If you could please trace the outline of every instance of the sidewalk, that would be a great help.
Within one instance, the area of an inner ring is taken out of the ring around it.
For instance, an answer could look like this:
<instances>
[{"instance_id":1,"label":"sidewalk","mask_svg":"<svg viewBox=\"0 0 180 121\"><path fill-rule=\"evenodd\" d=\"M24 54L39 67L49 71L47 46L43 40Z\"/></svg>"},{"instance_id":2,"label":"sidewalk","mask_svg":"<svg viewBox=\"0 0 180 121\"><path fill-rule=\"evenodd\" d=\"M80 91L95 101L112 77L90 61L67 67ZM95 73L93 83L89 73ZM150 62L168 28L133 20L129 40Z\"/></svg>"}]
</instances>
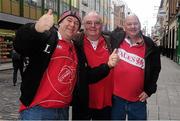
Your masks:
<instances>
[{"instance_id":1,"label":"sidewalk","mask_svg":"<svg viewBox=\"0 0 180 121\"><path fill-rule=\"evenodd\" d=\"M13 67L12 68L12 63L0 63L0 71L5 70L12 69Z\"/></svg>"},{"instance_id":2,"label":"sidewalk","mask_svg":"<svg viewBox=\"0 0 180 121\"><path fill-rule=\"evenodd\" d=\"M161 56L161 64L162 68L160 74L157 84L157 92L151 96L148 100L148 119L151 120L180 120L180 65L179 65L168 58L164 56Z\"/></svg>"}]
</instances>

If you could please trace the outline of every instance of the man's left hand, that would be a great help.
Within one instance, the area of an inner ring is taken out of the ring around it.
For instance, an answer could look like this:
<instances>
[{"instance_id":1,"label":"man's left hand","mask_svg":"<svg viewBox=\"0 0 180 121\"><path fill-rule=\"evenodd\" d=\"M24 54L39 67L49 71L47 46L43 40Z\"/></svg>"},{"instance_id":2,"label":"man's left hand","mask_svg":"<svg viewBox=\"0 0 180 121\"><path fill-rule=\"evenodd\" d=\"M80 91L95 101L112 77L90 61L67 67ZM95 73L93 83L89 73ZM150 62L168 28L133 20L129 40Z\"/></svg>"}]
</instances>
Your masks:
<instances>
[{"instance_id":1,"label":"man's left hand","mask_svg":"<svg viewBox=\"0 0 180 121\"><path fill-rule=\"evenodd\" d=\"M146 101L147 97L148 99L148 95L144 92L142 92L139 96L140 99L138 100L142 102Z\"/></svg>"}]
</instances>

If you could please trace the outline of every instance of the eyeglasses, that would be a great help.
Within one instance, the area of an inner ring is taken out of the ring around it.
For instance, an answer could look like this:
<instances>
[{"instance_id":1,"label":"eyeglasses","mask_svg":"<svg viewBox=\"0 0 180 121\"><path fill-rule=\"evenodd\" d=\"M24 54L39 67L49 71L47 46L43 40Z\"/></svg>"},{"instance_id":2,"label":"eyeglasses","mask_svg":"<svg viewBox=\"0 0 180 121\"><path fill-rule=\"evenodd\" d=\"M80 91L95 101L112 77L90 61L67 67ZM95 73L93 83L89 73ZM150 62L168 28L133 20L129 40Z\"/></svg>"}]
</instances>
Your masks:
<instances>
[{"instance_id":1,"label":"eyeglasses","mask_svg":"<svg viewBox=\"0 0 180 121\"><path fill-rule=\"evenodd\" d=\"M101 22L99 21L94 21L96 22L91 21L87 21L84 23L88 26L93 26L91 25L97 26L101 25Z\"/></svg>"}]
</instances>

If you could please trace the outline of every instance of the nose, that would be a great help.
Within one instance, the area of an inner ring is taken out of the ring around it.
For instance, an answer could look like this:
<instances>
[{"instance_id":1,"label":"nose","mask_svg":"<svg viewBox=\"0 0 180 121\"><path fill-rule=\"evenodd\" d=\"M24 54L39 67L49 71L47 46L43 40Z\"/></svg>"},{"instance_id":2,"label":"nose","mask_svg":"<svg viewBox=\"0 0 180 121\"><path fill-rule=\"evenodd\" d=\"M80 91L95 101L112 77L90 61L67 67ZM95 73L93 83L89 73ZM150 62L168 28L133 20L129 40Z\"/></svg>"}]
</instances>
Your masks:
<instances>
[{"instance_id":1,"label":"nose","mask_svg":"<svg viewBox=\"0 0 180 121\"><path fill-rule=\"evenodd\" d=\"M95 27L95 23L93 21L92 26Z\"/></svg>"},{"instance_id":2,"label":"nose","mask_svg":"<svg viewBox=\"0 0 180 121\"><path fill-rule=\"evenodd\" d=\"M91 24L92 27L95 27L95 23L93 21Z\"/></svg>"},{"instance_id":3,"label":"nose","mask_svg":"<svg viewBox=\"0 0 180 121\"><path fill-rule=\"evenodd\" d=\"M75 22L73 20L70 24L71 26L75 26Z\"/></svg>"}]
</instances>

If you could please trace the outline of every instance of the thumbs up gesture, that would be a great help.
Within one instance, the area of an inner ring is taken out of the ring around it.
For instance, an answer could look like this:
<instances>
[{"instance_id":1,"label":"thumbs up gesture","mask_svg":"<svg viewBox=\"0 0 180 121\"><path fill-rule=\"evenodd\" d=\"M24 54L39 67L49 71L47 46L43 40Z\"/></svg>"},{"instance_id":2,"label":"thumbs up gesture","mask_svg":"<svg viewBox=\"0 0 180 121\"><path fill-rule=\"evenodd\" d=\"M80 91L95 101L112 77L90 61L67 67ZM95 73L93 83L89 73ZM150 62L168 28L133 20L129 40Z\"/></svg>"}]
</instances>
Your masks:
<instances>
[{"instance_id":1,"label":"thumbs up gesture","mask_svg":"<svg viewBox=\"0 0 180 121\"><path fill-rule=\"evenodd\" d=\"M42 33L47 30L51 30L50 29L53 25L54 23L53 12L50 8L47 13L40 17L40 19L36 22L35 27L36 31Z\"/></svg>"},{"instance_id":2,"label":"thumbs up gesture","mask_svg":"<svg viewBox=\"0 0 180 121\"><path fill-rule=\"evenodd\" d=\"M110 56L109 55L108 65L111 69L112 68L116 66L119 61L119 57L117 51L119 50L115 49L114 50Z\"/></svg>"}]
</instances>

